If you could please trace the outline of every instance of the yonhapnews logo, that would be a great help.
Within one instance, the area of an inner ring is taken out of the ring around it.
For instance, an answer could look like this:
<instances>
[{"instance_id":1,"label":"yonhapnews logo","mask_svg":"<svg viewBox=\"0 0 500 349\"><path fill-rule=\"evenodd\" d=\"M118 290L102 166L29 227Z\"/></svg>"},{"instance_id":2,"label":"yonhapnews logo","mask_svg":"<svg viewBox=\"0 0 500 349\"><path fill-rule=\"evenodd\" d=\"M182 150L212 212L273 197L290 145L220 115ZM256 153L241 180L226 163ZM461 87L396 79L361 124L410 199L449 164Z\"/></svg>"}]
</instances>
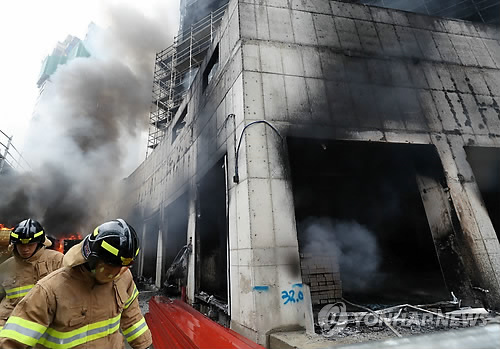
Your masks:
<instances>
[{"instance_id":1,"label":"yonhapnews logo","mask_svg":"<svg viewBox=\"0 0 500 349\"><path fill-rule=\"evenodd\" d=\"M451 313L434 312L409 305L396 306L388 309L368 312L347 312L345 302L338 302L333 304L328 304L323 307L318 314L318 323L322 330L323 336L330 337L341 332L348 326L368 326L366 327L390 325L394 326L415 327L429 326L442 327L458 327L463 326L467 327L486 324L488 315L487 313L470 311ZM406 309L411 311L403 311Z\"/></svg>"}]
</instances>

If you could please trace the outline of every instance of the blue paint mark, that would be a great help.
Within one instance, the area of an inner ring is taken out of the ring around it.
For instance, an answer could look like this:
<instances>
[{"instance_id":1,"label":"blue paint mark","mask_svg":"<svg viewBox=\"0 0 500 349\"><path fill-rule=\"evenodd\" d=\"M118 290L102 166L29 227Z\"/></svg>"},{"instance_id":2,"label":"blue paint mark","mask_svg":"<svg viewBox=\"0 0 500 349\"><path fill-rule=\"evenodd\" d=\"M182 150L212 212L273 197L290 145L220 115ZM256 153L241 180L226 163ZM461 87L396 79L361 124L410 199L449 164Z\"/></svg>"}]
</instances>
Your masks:
<instances>
[{"instance_id":1,"label":"blue paint mark","mask_svg":"<svg viewBox=\"0 0 500 349\"><path fill-rule=\"evenodd\" d=\"M293 290L288 290L290 291L282 291L281 296L281 297L284 301L284 303L282 304L297 303L303 301L304 297L302 291L298 291L297 296L297 298L295 298L295 293L297 293Z\"/></svg>"},{"instance_id":2,"label":"blue paint mark","mask_svg":"<svg viewBox=\"0 0 500 349\"><path fill-rule=\"evenodd\" d=\"M264 292L262 291L267 291L269 290L269 286L254 286L253 289L255 291Z\"/></svg>"},{"instance_id":3,"label":"blue paint mark","mask_svg":"<svg viewBox=\"0 0 500 349\"><path fill-rule=\"evenodd\" d=\"M302 283L298 283L291 286L293 287L297 287L302 288L303 287Z\"/></svg>"}]
</instances>

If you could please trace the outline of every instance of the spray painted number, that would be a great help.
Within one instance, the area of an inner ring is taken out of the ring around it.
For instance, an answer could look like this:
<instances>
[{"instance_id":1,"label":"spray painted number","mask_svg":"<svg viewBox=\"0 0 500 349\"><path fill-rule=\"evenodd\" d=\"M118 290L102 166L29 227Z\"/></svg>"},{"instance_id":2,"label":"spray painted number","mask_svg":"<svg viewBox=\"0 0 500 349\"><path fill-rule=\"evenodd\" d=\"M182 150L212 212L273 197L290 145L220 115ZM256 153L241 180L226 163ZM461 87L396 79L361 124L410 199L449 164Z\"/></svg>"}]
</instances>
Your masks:
<instances>
[{"instance_id":1,"label":"spray painted number","mask_svg":"<svg viewBox=\"0 0 500 349\"><path fill-rule=\"evenodd\" d=\"M295 290L291 290L289 291L282 291L282 296L280 297L284 300L284 304L293 303L297 303L303 300L304 298L303 293L302 291L298 291L297 296Z\"/></svg>"}]
</instances>

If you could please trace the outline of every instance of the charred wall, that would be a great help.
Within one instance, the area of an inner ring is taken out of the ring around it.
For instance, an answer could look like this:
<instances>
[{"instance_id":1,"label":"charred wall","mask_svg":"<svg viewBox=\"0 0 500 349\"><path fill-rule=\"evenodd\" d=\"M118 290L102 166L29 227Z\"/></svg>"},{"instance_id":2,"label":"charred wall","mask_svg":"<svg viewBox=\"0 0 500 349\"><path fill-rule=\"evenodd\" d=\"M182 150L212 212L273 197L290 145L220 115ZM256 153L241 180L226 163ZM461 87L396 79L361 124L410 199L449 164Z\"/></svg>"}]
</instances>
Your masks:
<instances>
[{"instance_id":1,"label":"charred wall","mask_svg":"<svg viewBox=\"0 0 500 349\"><path fill-rule=\"evenodd\" d=\"M484 147L478 147L468 146L466 148L467 160L471 165L473 173L481 194L482 199L491 219L496 232L497 237L500 241L500 154L500 148Z\"/></svg>"},{"instance_id":2,"label":"charred wall","mask_svg":"<svg viewBox=\"0 0 500 349\"><path fill-rule=\"evenodd\" d=\"M468 22L448 20L373 7L331 1L331 8L317 6L313 11L306 6L279 7L242 3L242 12L252 14L263 13L279 20L255 27L255 17L250 16L243 32L248 41L245 45L248 56L254 59L245 59L246 100L256 101L250 105L247 115L253 119L264 114L268 120L291 122L295 124L322 124L338 128L376 131L384 139L383 130L411 133L445 132L450 133L477 134L494 137L499 126L498 111L499 54L498 29ZM274 101L282 94L284 98L282 105Z\"/></svg>"},{"instance_id":3,"label":"charred wall","mask_svg":"<svg viewBox=\"0 0 500 349\"><path fill-rule=\"evenodd\" d=\"M245 117L251 120L265 118L289 136L329 140L433 145L442 169L440 177L404 173L409 168L397 169L381 160L381 166L392 170L384 177L391 178L391 185L410 178L414 183L407 202L414 203L407 207L417 219L415 226L427 232L415 235L434 242L440 260L445 264L445 281L449 289L460 289L463 296L473 303L482 296L471 292L481 284L499 292L500 250L493 223L484 206L464 148L468 145L500 147L499 95L500 71L499 27L482 24L335 1L252 2L242 0L240 4L244 59ZM309 187L319 186L325 190L327 184L309 172ZM373 190L374 183L363 177L353 181L360 187ZM421 252L436 261L436 251L424 247ZM274 168L276 160L274 148L268 155L269 167ZM268 132L265 137L268 146L277 144ZM263 143L260 137L254 137L252 148ZM270 171L270 179L280 178L280 172ZM355 191L355 185L347 185L339 190ZM491 296L486 303L499 305ZM388 248L395 256L399 253L397 248ZM386 156L390 158L391 150L387 147ZM431 212L439 212L441 218L434 216ZM345 217L350 216L343 206ZM326 206L335 204L330 200ZM360 208L354 205L353 212Z\"/></svg>"},{"instance_id":4,"label":"charred wall","mask_svg":"<svg viewBox=\"0 0 500 349\"><path fill-rule=\"evenodd\" d=\"M354 2L370 5L418 13L431 16L452 18L490 24L500 24L500 1L496 0L402 0L398 1L388 0L360 0Z\"/></svg>"}]
</instances>

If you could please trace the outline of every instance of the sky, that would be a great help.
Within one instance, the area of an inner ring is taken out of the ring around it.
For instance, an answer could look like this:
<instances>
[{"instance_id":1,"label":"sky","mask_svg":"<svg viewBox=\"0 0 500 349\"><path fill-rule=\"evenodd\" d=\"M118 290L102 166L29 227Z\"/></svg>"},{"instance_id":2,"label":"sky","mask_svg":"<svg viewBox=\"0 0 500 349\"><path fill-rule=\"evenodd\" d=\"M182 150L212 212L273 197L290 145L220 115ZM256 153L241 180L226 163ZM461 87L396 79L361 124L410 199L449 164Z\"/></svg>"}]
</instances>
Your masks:
<instances>
[{"instance_id":1,"label":"sky","mask_svg":"<svg viewBox=\"0 0 500 349\"><path fill-rule=\"evenodd\" d=\"M89 23L93 21L99 26L107 27L109 19L107 13L108 6L116 6L127 5L137 9L147 16L164 16L170 24L178 21L178 0L143 0L139 1L127 0L116 1L112 0L7 0L0 2L0 42L2 46L0 58L0 76L2 80L0 87L0 130L13 137L13 144L22 151L25 141L26 133L38 95L37 81L43 59L50 54L58 41L63 41L68 34L84 39ZM0 142L4 143L5 139L0 133Z\"/></svg>"}]
</instances>

